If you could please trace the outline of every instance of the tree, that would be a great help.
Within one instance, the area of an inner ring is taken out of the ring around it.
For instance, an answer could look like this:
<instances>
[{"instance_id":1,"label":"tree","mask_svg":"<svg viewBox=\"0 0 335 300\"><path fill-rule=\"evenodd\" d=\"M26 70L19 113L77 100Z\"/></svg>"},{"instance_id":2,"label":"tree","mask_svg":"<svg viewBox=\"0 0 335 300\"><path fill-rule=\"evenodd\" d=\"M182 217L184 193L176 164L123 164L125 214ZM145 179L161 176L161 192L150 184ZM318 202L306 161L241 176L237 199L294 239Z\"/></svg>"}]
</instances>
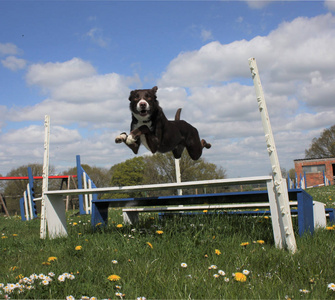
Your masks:
<instances>
[{"instance_id":1,"label":"tree","mask_svg":"<svg viewBox=\"0 0 335 300\"><path fill-rule=\"evenodd\" d=\"M15 213L20 213L19 201L27 187L28 180L9 180L5 182L4 192L7 202L7 208L10 212L10 214ZM31 164L27 165L24 165L10 171L7 175L7 177L24 177L28 176L27 168L30 167L32 171L32 176L42 176L43 168L42 164ZM34 185L35 197L40 197L41 195L42 180L34 180ZM50 167L50 173L52 173L54 169L53 167Z\"/></svg>"},{"instance_id":2,"label":"tree","mask_svg":"<svg viewBox=\"0 0 335 300\"><path fill-rule=\"evenodd\" d=\"M335 125L334 125L328 129L325 129L322 133L319 138L313 138L310 148L305 150L305 158L322 158L335 157Z\"/></svg>"},{"instance_id":3,"label":"tree","mask_svg":"<svg viewBox=\"0 0 335 300\"><path fill-rule=\"evenodd\" d=\"M111 186L124 186L139 185L143 183L145 165L143 157L134 157L133 159L129 159L124 162L115 165L109 170L112 175L111 182ZM138 197L142 196L142 192L129 192L131 193L112 194L111 198L121 198L134 197ZM104 198L108 197L106 195Z\"/></svg>"}]
</instances>

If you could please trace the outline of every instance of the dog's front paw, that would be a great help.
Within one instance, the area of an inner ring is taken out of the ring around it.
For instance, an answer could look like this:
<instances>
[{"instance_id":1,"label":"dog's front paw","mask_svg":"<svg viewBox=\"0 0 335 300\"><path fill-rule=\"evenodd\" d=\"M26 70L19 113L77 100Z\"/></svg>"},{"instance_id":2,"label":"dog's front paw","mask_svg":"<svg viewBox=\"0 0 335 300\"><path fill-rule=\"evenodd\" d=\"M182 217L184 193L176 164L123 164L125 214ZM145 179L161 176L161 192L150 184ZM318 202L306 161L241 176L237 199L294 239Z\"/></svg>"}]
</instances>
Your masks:
<instances>
[{"instance_id":1,"label":"dog's front paw","mask_svg":"<svg viewBox=\"0 0 335 300\"><path fill-rule=\"evenodd\" d=\"M126 133L122 133L115 138L115 143L121 143L127 140L127 136L128 137Z\"/></svg>"},{"instance_id":2,"label":"dog's front paw","mask_svg":"<svg viewBox=\"0 0 335 300\"><path fill-rule=\"evenodd\" d=\"M129 134L126 139L126 141L125 141L127 145L130 145L135 143L136 141L136 139L131 135L133 134Z\"/></svg>"}]
</instances>

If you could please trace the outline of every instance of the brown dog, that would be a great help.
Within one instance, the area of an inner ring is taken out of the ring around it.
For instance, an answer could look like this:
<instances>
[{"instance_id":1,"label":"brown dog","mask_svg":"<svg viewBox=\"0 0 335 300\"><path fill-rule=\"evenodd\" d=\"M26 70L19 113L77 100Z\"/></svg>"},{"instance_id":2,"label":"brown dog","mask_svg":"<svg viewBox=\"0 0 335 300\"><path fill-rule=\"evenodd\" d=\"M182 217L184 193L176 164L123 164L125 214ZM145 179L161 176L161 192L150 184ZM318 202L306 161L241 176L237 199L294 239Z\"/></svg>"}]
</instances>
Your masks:
<instances>
[{"instance_id":1,"label":"brown dog","mask_svg":"<svg viewBox=\"0 0 335 300\"><path fill-rule=\"evenodd\" d=\"M130 102L130 109L132 113L131 131L129 135L122 133L116 137L115 142L118 143L125 142L132 151L137 155L141 142L149 150L153 153L159 152L163 153L172 151L175 158L180 158L185 147L193 160L199 159L202 154L202 150L204 147L208 149L212 146L204 140L200 140L197 129L188 123L180 119L180 113L181 109L178 110L174 121L169 121L166 117L157 100L156 93L158 89L155 85L152 89L136 90L131 91L129 98Z\"/></svg>"}]
</instances>

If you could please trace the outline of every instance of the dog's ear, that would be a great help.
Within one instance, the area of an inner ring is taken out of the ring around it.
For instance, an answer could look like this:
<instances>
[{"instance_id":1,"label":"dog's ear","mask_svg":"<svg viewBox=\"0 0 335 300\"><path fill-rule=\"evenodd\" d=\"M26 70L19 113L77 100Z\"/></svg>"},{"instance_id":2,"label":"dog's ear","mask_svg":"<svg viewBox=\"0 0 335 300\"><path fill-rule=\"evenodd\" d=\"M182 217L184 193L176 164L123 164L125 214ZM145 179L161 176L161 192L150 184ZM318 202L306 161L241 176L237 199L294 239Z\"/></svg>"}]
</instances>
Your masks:
<instances>
[{"instance_id":1,"label":"dog's ear","mask_svg":"<svg viewBox=\"0 0 335 300\"><path fill-rule=\"evenodd\" d=\"M131 101L134 95L135 91L134 89L133 91L131 91L128 99L130 100L128 101Z\"/></svg>"},{"instance_id":2,"label":"dog's ear","mask_svg":"<svg viewBox=\"0 0 335 300\"><path fill-rule=\"evenodd\" d=\"M156 87L155 85L152 89L152 90L155 95L158 89L157 85Z\"/></svg>"}]
</instances>

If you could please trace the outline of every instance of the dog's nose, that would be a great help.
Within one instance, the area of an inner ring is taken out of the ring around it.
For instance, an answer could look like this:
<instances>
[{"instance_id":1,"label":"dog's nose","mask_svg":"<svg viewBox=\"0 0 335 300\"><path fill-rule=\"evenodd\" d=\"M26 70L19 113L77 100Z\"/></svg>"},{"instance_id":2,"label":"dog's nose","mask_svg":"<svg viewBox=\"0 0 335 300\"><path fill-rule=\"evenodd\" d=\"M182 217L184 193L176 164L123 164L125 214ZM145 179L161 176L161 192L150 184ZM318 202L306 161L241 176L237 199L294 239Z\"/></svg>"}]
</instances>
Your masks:
<instances>
[{"instance_id":1,"label":"dog's nose","mask_svg":"<svg viewBox=\"0 0 335 300\"><path fill-rule=\"evenodd\" d=\"M147 104L145 103L147 102L140 102L139 105L141 109L146 109Z\"/></svg>"}]
</instances>

